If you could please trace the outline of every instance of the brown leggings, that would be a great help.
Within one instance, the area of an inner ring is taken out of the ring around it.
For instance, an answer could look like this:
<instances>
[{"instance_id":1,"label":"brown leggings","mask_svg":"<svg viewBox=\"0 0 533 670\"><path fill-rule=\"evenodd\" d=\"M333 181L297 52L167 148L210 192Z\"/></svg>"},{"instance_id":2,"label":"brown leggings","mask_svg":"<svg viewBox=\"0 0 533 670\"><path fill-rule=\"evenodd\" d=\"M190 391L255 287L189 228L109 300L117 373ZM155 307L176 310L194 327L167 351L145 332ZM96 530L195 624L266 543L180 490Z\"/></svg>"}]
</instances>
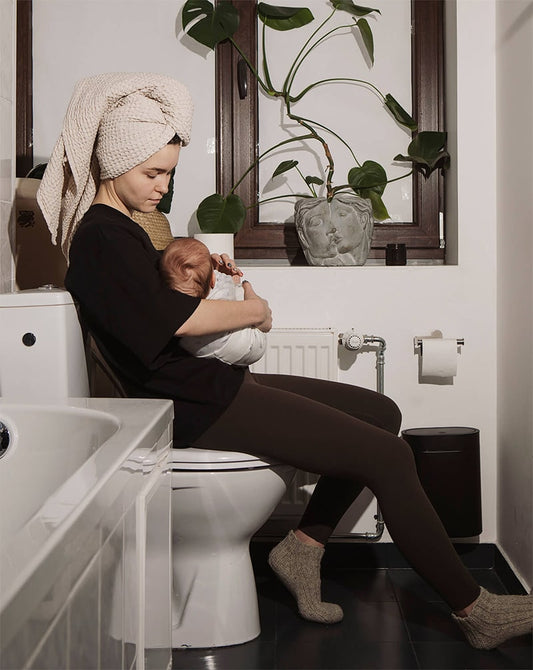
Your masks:
<instances>
[{"instance_id":1,"label":"brown leggings","mask_svg":"<svg viewBox=\"0 0 533 670\"><path fill-rule=\"evenodd\" d=\"M376 495L388 530L395 543L414 569L440 594L453 610L461 610L476 599L480 590L456 553L441 522L421 486L410 447L398 435L402 415L394 402L384 395L351 385L287 375L248 374L235 399L223 414L195 443L195 447L245 452L286 463L305 471L321 475L299 525L302 531L319 542L325 543L348 508L366 486Z\"/></svg>"}]
</instances>

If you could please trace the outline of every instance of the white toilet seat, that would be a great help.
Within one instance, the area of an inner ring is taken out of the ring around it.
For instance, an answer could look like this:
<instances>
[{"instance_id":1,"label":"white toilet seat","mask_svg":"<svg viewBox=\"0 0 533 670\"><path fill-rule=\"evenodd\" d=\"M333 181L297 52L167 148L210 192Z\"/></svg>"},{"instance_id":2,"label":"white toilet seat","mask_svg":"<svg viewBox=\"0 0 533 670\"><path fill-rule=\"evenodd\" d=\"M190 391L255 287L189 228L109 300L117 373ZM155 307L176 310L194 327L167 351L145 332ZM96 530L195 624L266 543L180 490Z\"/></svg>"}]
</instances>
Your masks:
<instances>
[{"instance_id":1,"label":"white toilet seat","mask_svg":"<svg viewBox=\"0 0 533 670\"><path fill-rule=\"evenodd\" d=\"M173 471L200 471L215 470L219 471L226 470L242 470L268 468L272 466L275 462L262 459L250 454L239 452L212 450L189 447L185 448L172 449L170 459Z\"/></svg>"}]
</instances>

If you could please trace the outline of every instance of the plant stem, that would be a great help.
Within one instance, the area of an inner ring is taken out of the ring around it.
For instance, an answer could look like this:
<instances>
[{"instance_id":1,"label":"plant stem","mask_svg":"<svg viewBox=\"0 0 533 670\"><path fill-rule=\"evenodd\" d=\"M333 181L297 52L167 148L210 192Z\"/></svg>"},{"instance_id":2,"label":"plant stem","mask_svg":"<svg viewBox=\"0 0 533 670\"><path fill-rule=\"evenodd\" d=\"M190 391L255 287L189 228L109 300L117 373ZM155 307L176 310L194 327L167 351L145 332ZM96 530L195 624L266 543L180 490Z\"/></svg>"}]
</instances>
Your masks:
<instances>
[{"instance_id":1,"label":"plant stem","mask_svg":"<svg viewBox=\"0 0 533 670\"><path fill-rule=\"evenodd\" d=\"M408 173L392 179L374 184L369 185L365 185L364 189L370 189L374 188L378 186L384 186L391 183L402 180L412 175L414 171L410 170ZM344 184L335 187L332 189L335 194L343 190L353 190L353 187L349 184Z\"/></svg>"},{"instance_id":2,"label":"plant stem","mask_svg":"<svg viewBox=\"0 0 533 670\"><path fill-rule=\"evenodd\" d=\"M333 9L331 13L316 29L310 36L299 51L290 68L282 88L283 92L286 93L289 91L292 84L293 76L293 70L297 71L300 66L301 60L299 64L298 62L302 54L309 44L326 23L330 20L337 10Z\"/></svg>"},{"instance_id":3,"label":"plant stem","mask_svg":"<svg viewBox=\"0 0 533 670\"><path fill-rule=\"evenodd\" d=\"M262 41L263 63L263 69L267 86L273 91L275 90L271 80L268 65L267 59L266 40L266 25L267 24L263 23L262 36Z\"/></svg>"},{"instance_id":4,"label":"plant stem","mask_svg":"<svg viewBox=\"0 0 533 670\"><path fill-rule=\"evenodd\" d=\"M346 28L354 28L353 24L348 24L346 25L337 26L323 35L313 44L309 48L301 58L297 66L292 73L289 84L285 90L289 91L292 87L297 72L307 57L319 44L336 31ZM325 20L313 34L310 39L315 36L318 32L332 17L336 10L334 10L332 14ZM300 52L299 57L302 52L310 41L309 39Z\"/></svg>"},{"instance_id":5,"label":"plant stem","mask_svg":"<svg viewBox=\"0 0 533 670\"><path fill-rule=\"evenodd\" d=\"M298 117L310 124L319 127L328 132L342 143L347 149L359 168L361 165L350 146L348 144L342 137L332 130L324 125L311 119L307 119L303 117Z\"/></svg>"},{"instance_id":6,"label":"plant stem","mask_svg":"<svg viewBox=\"0 0 533 670\"><path fill-rule=\"evenodd\" d=\"M233 186L230 191L228 195L233 194L236 189L254 167L268 154L283 145L302 140L311 139L315 136L311 134L296 137L292 137L277 144L271 147L257 157L255 161L250 165L240 178Z\"/></svg>"},{"instance_id":7,"label":"plant stem","mask_svg":"<svg viewBox=\"0 0 533 670\"><path fill-rule=\"evenodd\" d=\"M294 103L299 101L305 94L314 88L320 85L325 83L336 82L350 82L362 84L372 89L385 101L385 97L379 89L371 83L365 80L358 79L354 78L331 78L329 79L324 79L313 83L308 86L304 89L296 96L290 98L290 102Z\"/></svg>"},{"instance_id":8,"label":"plant stem","mask_svg":"<svg viewBox=\"0 0 533 670\"><path fill-rule=\"evenodd\" d=\"M316 196L311 196L304 194L289 193L284 195L276 196L259 201L258 202L248 206L246 206L246 209L251 209L262 204L277 200L288 198L312 198Z\"/></svg>"},{"instance_id":9,"label":"plant stem","mask_svg":"<svg viewBox=\"0 0 533 670\"><path fill-rule=\"evenodd\" d=\"M306 184L310 191L313 197L317 197L316 191L313 185L307 182L303 174L300 169L296 167L297 172L298 172L302 179Z\"/></svg>"},{"instance_id":10,"label":"plant stem","mask_svg":"<svg viewBox=\"0 0 533 670\"><path fill-rule=\"evenodd\" d=\"M326 189L328 201L330 200L333 195L332 186L332 181L335 168L333 158L327 142L318 134L313 126L302 117L293 114L290 110L290 102L285 98L285 103L288 117L301 125L309 131L311 135L311 138L315 139L322 145L325 156L328 162L328 167L326 171Z\"/></svg>"},{"instance_id":11,"label":"plant stem","mask_svg":"<svg viewBox=\"0 0 533 670\"><path fill-rule=\"evenodd\" d=\"M230 36L229 40L234 47L246 63L261 87L269 96L273 97L282 95L281 93L271 89L268 85L264 83L260 75L256 69L255 69L246 55L235 41Z\"/></svg>"}]
</instances>

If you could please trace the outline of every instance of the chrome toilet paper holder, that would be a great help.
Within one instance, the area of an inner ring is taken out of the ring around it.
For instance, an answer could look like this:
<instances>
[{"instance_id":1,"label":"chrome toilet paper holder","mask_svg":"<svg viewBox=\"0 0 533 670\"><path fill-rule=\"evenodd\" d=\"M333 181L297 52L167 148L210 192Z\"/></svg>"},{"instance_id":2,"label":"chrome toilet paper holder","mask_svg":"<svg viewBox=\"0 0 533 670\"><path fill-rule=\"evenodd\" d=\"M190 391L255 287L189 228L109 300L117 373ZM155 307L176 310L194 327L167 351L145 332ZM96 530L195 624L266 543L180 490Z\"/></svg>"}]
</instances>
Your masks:
<instances>
[{"instance_id":1,"label":"chrome toilet paper holder","mask_svg":"<svg viewBox=\"0 0 533 670\"><path fill-rule=\"evenodd\" d=\"M414 347L419 349L421 354L422 353L423 343L423 339L428 339L418 336L417 335L414 339ZM457 338L456 343L457 341L457 346L462 346L466 343L465 342L464 338ZM436 337L438 338L433 338L436 339L441 339L441 337Z\"/></svg>"}]
</instances>

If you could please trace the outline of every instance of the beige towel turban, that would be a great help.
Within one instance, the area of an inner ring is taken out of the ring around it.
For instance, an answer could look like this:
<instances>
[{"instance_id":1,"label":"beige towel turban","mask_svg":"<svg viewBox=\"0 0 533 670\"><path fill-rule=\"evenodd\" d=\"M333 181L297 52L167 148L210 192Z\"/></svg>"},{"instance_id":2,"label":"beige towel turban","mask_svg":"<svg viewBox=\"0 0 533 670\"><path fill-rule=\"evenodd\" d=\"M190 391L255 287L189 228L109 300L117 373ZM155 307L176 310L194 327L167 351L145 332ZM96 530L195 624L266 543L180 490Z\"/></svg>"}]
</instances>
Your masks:
<instances>
[{"instance_id":1,"label":"beige towel turban","mask_svg":"<svg viewBox=\"0 0 533 670\"><path fill-rule=\"evenodd\" d=\"M193 109L191 97L186 87L167 75L147 73L106 73L83 79L77 84L66 113L61 134L55 146L36 197L55 243L61 230L61 246L66 258L76 227L94 199L100 180L117 177L143 162L166 145L176 133L184 145L189 144Z\"/></svg>"}]
</instances>

